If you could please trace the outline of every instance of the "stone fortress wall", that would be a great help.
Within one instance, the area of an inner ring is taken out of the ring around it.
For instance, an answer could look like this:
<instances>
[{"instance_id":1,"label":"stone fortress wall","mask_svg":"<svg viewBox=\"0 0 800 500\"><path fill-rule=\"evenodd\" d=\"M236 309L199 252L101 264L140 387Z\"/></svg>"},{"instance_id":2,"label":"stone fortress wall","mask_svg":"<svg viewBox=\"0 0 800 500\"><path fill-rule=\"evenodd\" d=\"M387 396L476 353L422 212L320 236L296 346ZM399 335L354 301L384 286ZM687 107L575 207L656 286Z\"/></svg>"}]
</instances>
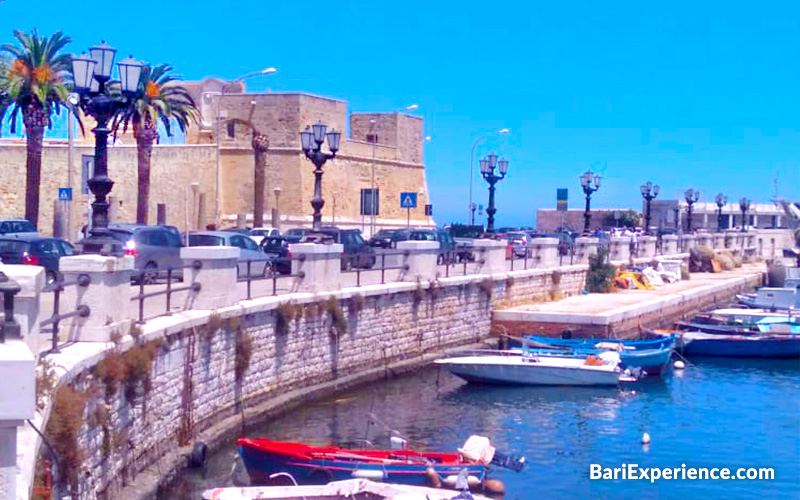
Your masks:
<instances>
[{"instance_id":1,"label":"stone fortress wall","mask_svg":"<svg viewBox=\"0 0 800 500\"><path fill-rule=\"evenodd\" d=\"M215 195L218 189L221 226L234 225L238 214L246 214L248 225L252 225L254 156L251 144L253 127L268 138L270 146L266 156L265 225L271 225L272 209L279 208L282 227L310 226L312 210L310 203L314 186L313 165L305 159L300 147L299 132L306 126L320 121L342 132L341 146L336 158L325 165L323 183L323 223L362 228L369 236L369 217L360 216L361 190L371 188L373 164L380 199L376 227L406 225L406 211L400 209L400 192L418 192L418 207L410 212L412 226L431 226L434 219L424 216L424 205L430 202L422 154L422 119L397 113L348 114L345 101L297 93L273 94L247 94L241 85L231 90L238 92L221 94L221 81L207 80L203 82L187 82L186 86L194 95L202 114L199 125L188 128L185 145L163 144L153 146L149 223L156 223L157 205L163 202L167 207L167 223L184 229L204 229L206 224L214 223ZM112 192L111 222L135 222L137 170L135 141L129 132L121 136L123 145L109 146L109 176L116 182ZM24 216L25 164L25 141L4 139L0 143L0 218ZM51 234L58 188L68 185L68 146L65 140L44 142L39 227L44 234ZM85 224L89 213L90 195L82 193L81 157L93 154L92 124L86 121L84 138L79 131L75 143L72 169L73 203L70 235ZM219 181L217 186L217 115L220 119ZM376 144L367 143L368 134L378 135ZM275 188L281 191L276 201Z\"/></svg>"}]
</instances>

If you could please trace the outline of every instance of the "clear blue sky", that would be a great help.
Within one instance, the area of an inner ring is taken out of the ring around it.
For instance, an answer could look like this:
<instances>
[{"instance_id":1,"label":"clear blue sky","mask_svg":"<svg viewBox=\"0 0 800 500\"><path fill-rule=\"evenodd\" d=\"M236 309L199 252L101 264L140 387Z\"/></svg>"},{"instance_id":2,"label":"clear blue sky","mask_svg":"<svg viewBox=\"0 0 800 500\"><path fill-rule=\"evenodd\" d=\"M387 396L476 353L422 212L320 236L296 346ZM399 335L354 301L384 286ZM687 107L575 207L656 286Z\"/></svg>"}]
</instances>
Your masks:
<instances>
[{"instance_id":1,"label":"clear blue sky","mask_svg":"<svg viewBox=\"0 0 800 500\"><path fill-rule=\"evenodd\" d=\"M648 179L660 184L665 199L690 186L700 189L706 201L722 190L732 201L744 195L761 202L773 196L776 171L782 196L800 200L800 1L742 2L675 1L671 2L522 1L512 2L425 1L383 2L320 2L206 1L133 4L81 0L80 5L54 1L6 0L0 3L0 41L11 41L11 30L38 27L43 34L59 29L72 37L71 51L78 52L104 38L124 54L154 63L171 62L188 80L212 76L230 78L271 65L280 69L278 75L249 81L250 90L303 91L345 99L353 111L384 111L418 102L430 141L425 150L429 188L438 222L466 219L471 143L479 135L505 126L512 134L487 141L478 146L476 158L494 150L510 159L510 174L498 188L498 225L532 224L536 208L555 206L555 188L570 188L570 207L579 207L578 177L592 162L603 162L604 183L593 199L596 206L641 206L639 186ZM475 169L476 202L485 203L488 194ZM93 15L96 11L110 18L105 27Z\"/></svg>"}]
</instances>

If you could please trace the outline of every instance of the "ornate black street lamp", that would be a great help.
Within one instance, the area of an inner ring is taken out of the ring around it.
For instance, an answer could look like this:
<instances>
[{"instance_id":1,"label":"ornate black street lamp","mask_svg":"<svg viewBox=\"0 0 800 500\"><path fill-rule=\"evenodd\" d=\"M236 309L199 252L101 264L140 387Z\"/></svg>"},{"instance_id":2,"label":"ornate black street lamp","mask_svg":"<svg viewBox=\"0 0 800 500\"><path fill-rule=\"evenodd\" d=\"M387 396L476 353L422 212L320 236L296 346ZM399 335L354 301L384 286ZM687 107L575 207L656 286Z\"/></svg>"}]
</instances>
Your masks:
<instances>
[{"instance_id":1,"label":"ornate black street lamp","mask_svg":"<svg viewBox=\"0 0 800 500\"><path fill-rule=\"evenodd\" d=\"M687 203L687 234L691 234L692 230L692 218L693 204L699 201L700 195L699 190L695 190L692 188L690 188L685 191L685 199Z\"/></svg>"},{"instance_id":2,"label":"ornate black street lamp","mask_svg":"<svg viewBox=\"0 0 800 500\"><path fill-rule=\"evenodd\" d=\"M680 227L679 218L680 211L680 207L679 202L676 202L676 204L673 208L674 213L675 217L675 227L676 231L679 231Z\"/></svg>"},{"instance_id":3,"label":"ornate black street lamp","mask_svg":"<svg viewBox=\"0 0 800 500\"><path fill-rule=\"evenodd\" d=\"M588 235L590 232L590 221L591 217L590 210L590 196L599 189L601 178L599 175L595 175L590 169L585 172L580 178L580 183L586 198L584 217L585 220L583 233Z\"/></svg>"},{"instance_id":4,"label":"ornate black street lamp","mask_svg":"<svg viewBox=\"0 0 800 500\"><path fill-rule=\"evenodd\" d=\"M645 231L648 236L650 233L651 209L651 201L658 196L660 188L658 185L653 185L652 181L648 181L641 186L641 193L645 201Z\"/></svg>"},{"instance_id":5,"label":"ornate black street lamp","mask_svg":"<svg viewBox=\"0 0 800 500\"><path fill-rule=\"evenodd\" d=\"M504 159L498 159L496 154L492 153L480 161L480 169L483 177L489 185L489 198L488 207L486 211L487 215L487 232L493 232L494 228L494 216L496 212L494 200L495 198L495 187L496 183L503 179L506 175L508 168L508 161ZM500 172L495 175L495 168Z\"/></svg>"},{"instance_id":6,"label":"ornate black street lamp","mask_svg":"<svg viewBox=\"0 0 800 500\"><path fill-rule=\"evenodd\" d=\"M722 232L723 228L723 224L722 211L723 207L727 204L727 196L721 193L715 196L715 201L718 208L718 232Z\"/></svg>"},{"instance_id":7,"label":"ornate black street lamp","mask_svg":"<svg viewBox=\"0 0 800 500\"><path fill-rule=\"evenodd\" d=\"M341 134L334 129L326 133L327 127L323 123L319 122L313 126L307 126L305 130L300 133L302 149L307 159L311 161L315 166L315 183L314 196L312 197L311 204L314 210L312 228L315 230L320 230L322 225L322 219L321 210L324 205L324 201L322 197L322 187L323 165L329 160L335 157L340 145ZM326 137L331 153L325 153L320 150Z\"/></svg>"},{"instance_id":8,"label":"ornate black street lamp","mask_svg":"<svg viewBox=\"0 0 800 500\"><path fill-rule=\"evenodd\" d=\"M110 80L116 51L103 41L101 44L90 48L90 58L84 54L72 57L72 70L75 88L79 98L78 105L86 115L92 116L98 124L93 130L95 141L94 174L88 181L88 186L95 198L92 204L92 217L90 235L78 244L82 253L98 253L106 255L121 253L121 242L111 237L108 228L108 218L109 204L106 198L115 183L108 177L107 161L107 142L110 131L109 122L119 110L127 105L131 97L137 90L143 64L130 57L118 62L119 82Z\"/></svg>"},{"instance_id":9,"label":"ornate black street lamp","mask_svg":"<svg viewBox=\"0 0 800 500\"><path fill-rule=\"evenodd\" d=\"M470 205L471 214L470 221L470 225L474 225L475 223L475 212L477 208L477 204L473 202Z\"/></svg>"},{"instance_id":10,"label":"ornate black street lamp","mask_svg":"<svg viewBox=\"0 0 800 500\"><path fill-rule=\"evenodd\" d=\"M741 231L744 232L746 231L747 221L747 213L751 206L751 201L745 197L742 197L739 202L739 206L742 213L742 224Z\"/></svg>"}]
</instances>

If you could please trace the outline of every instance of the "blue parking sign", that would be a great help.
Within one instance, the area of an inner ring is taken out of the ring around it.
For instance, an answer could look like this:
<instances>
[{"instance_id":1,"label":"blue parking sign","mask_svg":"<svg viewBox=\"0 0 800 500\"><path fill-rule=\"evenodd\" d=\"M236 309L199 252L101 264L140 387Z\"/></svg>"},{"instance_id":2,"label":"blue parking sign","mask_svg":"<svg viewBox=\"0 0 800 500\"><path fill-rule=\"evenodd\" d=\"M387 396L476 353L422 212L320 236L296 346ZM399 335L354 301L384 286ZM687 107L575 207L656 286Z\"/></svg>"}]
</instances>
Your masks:
<instances>
[{"instance_id":1,"label":"blue parking sign","mask_svg":"<svg viewBox=\"0 0 800 500\"><path fill-rule=\"evenodd\" d=\"M401 192L400 197L400 202L401 208L406 209L417 208L417 194L419 193L413 192Z\"/></svg>"},{"instance_id":2,"label":"blue parking sign","mask_svg":"<svg viewBox=\"0 0 800 500\"><path fill-rule=\"evenodd\" d=\"M58 200L61 201L72 201L72 188L70 187L59 187L58 190Z\"/></svg>"}]
</instances>

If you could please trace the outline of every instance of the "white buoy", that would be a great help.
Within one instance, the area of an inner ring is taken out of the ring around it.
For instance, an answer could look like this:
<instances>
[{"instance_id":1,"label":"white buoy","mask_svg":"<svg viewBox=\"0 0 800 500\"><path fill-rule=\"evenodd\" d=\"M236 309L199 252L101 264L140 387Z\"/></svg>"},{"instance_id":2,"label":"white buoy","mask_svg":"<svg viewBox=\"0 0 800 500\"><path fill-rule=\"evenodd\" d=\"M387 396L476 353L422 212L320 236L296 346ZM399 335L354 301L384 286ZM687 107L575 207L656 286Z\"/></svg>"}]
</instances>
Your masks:
<instances>
[{"instance_id":1,"label":"white buoy","mask_svg":"<svg viewBox=\"0 0 800 500\"><path fill-rule=\"evenodd\" d=\"M644 432L641 439L642 444L647 445L649 445L651 441L651 437L648 432Z\"/></svg>"},{"instance_id":2,"label":"white buoy","mask_svg":"<svg viewBox=\"0 0 800 500\"><path fill-rule=\"evenodd\" d=\"M676 360L673 365L674 369L679 370L683 370L685 367L685 363L681 360Z\"/></svg>"}]
</instances>

